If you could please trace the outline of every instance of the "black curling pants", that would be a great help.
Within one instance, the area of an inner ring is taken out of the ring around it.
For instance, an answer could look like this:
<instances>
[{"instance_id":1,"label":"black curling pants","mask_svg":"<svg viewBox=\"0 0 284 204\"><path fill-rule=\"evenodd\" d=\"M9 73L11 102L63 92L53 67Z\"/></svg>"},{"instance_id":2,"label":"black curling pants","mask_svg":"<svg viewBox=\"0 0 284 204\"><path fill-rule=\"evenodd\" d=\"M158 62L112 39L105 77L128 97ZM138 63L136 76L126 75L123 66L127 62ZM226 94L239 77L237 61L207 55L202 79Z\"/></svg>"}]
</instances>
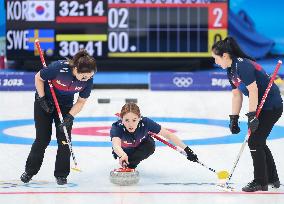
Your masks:
<instances>
[{"instance_id":1,"label":"black curling pants","mask_svg":"<svg viewBox=\"0 0 284 204\"><path fill-rule=\"evenodd\" d=\"M69 148L67 144L62 144L62 140L66 142L66 138L63 132L62 132L57 128L60 123L58 115L56 109L51 115L45 112L37 101L34 102L34 117L36 132L36 139L32 145L31 150L27 159L25 169L26 172L31 175L36 175L40 169L43 161L45 150L49 144L51 140L52 130L52 124L54 120L56 128L56 134L58 146L56 158L54 176L57 177L67 177L70 172L70 152ZM70 111L71 107L60 106L63 117ZM71 127L68 131L69 138L71 142Z\"/></svg>"},{"instance_id":2,"label":"black curling pants","mask_svg":"<svg viewBox=\"0 0 284 204\"><path fill-rule=\"evenodd\" d=\"M152 137L149 137L141 143L135 150L133 153L128 155L128 159L129 163L128 167L133 169L137 167L137 166L142 160L146 159L151 155L154 153L155 149L155 143Z\"/></svg>"},{"instance_id":3,"label":"black curling pants","mask_svg":"<svg viewBox=\"0 0 284 204\"><path fill-rule=\"evenodd\" d=\"M281 116L283 111L283 107L271 110L262 110L259 116L259 124L258 128L249 138L248 143L253 161L254 171L254 178L256 182L262 185L266 185L269 183L275 182L279 179L275 163L271 152L269 148L266 144L267 137L268 137L274 125L278 120Z\"/></svg>"},{"instance_id":4,"label":"black curling pants","mask_svg":"<svg viewBox=\"0 0 284 204\"><path fill-rule=\"evenodd\" d=\"M132 154L127 154L129 163L127 166L127 167L135 169L142 160L146 159L155 152L155 143L152 137L149 137L143 141L140 145L135 148L134 152L130 153ZM112 152L115 159L119 158L118 157L115 153L114 151Z\"/></svg>"}]
</instances>

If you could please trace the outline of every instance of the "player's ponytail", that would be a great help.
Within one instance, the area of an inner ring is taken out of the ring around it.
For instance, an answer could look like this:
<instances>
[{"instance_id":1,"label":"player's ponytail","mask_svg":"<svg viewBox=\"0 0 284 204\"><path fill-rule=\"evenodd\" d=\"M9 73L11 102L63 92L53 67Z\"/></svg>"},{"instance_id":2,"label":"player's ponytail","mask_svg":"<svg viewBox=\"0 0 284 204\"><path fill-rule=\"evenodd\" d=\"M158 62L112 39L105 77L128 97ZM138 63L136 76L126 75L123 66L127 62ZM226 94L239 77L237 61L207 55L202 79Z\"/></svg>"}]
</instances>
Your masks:
<instances>
[{"instance_id":1,"label":"player's ponytail","mask_svg":"<svg viewBox=\"0 0 284 204\"><path fill-rule=\"evenodd\" d=\"M212 49L213 53L219 56L223 56L224 53L228 53L232 59L232 57L238 57L250 59L250 60L255 61L255 59L245 54L240 47L233 37L228 37L223 40L217 41L217 42L213 44Z\"/></svg>"},{"instance_id":2,"label":"player's ponytail","mask_svg":"<svg viewBox=\"0 0 284 204\"><path fill-rule=\"evenodd\" d=\"M249 56L243 52L243 51L233 37L228 37L224 39L226 45L230 48L231 52L231 55L237 57L245 58L249 59L253 61L255 61L255 59L253 57Z\"/></svg>"},{"instance_id":3,"label":"player's ponytail","mask_svg":"<svg viewBox=\"0 0 284 204\"><path fill-rule=\"evenodd\" d=\"M69 64L72 68L77 67L78 74L79 73L86 73L97 72L97 68L95 59L91 56L90 56L86 50L83 49L74 55L72 59L68 59Z\"/></svg>"}]
</instances>

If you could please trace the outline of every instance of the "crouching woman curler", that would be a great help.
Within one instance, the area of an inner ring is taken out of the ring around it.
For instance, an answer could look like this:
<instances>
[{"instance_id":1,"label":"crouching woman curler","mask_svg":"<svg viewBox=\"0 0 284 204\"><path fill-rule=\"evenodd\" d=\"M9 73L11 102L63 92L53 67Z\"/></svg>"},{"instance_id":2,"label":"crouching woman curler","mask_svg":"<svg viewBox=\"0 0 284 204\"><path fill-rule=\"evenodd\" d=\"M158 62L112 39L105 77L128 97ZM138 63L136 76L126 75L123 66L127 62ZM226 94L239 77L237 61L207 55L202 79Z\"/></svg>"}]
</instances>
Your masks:
<instances>
[{"instance_id":1,"label":"crouching woman curler","mask_svg":"<svg viewBox=\"0 0 284 204\"><path fill-rule=\"evenodd\" d=\"M115 159L119 158L119 162L122 167L126 167L130 168L135 169L141 161L146 159L155 152L155 143L152 137L148 133L149 131L163 136L171 141L176 145L183 149L187 155L187 159L194 162L198 161L197 155L177 137L177 136L161 126L161 125L146 117L142 117L140 111L139 107L134 103L126 103L122 108L120 114L121 119L112 124L110 132L113 148L113 155Z\"/></svg>"}]
</instances>

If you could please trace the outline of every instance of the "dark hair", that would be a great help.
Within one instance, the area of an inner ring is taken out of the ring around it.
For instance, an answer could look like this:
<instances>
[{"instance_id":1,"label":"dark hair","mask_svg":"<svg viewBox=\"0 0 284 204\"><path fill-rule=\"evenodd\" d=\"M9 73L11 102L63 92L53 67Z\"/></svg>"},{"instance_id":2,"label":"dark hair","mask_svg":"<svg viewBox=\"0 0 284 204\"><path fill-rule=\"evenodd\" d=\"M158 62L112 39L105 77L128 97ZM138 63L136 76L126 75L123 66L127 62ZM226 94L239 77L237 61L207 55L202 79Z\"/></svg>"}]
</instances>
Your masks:
<instances>
[{"instance_id":1,"label":"dark hair","mask_svg":"<svg viewBox=\"0 0 284 204\"><path fill-rule=\"evenodd\" d=\"M89 73L93 71L95 73L97 72L97 68L95 59L91 56L90 56L86 50L82 49L79 52L74 55L72 59L67 59L69 63L69 65L73 68L77 67L78 74L79 73Z\"/></svg>"},{"instance_id":2,"label":"dark hair","mask_svg":"<svg viewBox=\"0 0 284 204\"><path fill-rule=\"evenodd\" d=\"M234 57L238 57L250 59L250 60L255 61L255 59L254 58L249 56L244 53L238 44L233 37L227 37L223 40L217 41L217 42L213 44L212 49L213 53L219 56L223 56L224 53L228 53L232 59L233 56Z\"/></svg>"},{"instance_id":3,"label":"dark hair","mask_svg":"<svg viewBox=\"0 0 284 204\"><path fill-rule=\"evenodd\" d=\"M137 117L141 117L140 109L139 109L138 105L132 102L130 103L126 103L122 108L120 113L120 117L123 118L123 116L130 112L135 114L139 116Z\"/></svg>"}]
</instances>

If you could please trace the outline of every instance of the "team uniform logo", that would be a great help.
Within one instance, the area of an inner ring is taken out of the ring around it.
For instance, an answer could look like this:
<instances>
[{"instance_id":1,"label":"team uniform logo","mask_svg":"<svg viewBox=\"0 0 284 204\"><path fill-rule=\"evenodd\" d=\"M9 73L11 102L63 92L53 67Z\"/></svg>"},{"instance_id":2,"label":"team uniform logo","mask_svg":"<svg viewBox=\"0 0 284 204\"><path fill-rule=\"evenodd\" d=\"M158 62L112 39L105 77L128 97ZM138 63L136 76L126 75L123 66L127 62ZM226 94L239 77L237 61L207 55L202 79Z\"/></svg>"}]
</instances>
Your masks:
<instances>
[{"instance_id":1,"label":"team uniform logo","mask_svg":"<svg viewBox=\"0 0 284 204\"><path fill-rule=\"evenodd\" d=\"M56 80L56 83L61 86L66 87L66 85L62 83L61 82L60 80Z\"/></svg>"},{"instance_id":2,"label":"team uniform logo","mask_svg":"<svg viewBox=\"0 0 284 204\"><path fill-rule=\"evenodd\" d=\"M69 72L69 68L64 68L60 69L60 71L61 73L65 73ZM62 62L61 63L62 65Z\"/></svg>"},{"instance_id":3,"label":"team uniform logo","mask_svg":"<svg viewBox=\"0 0 284 204\"><path fill-rule=\"evenodd\" d=\"M83 88L81 87L77 87L76 85L75 90L75 91L79 91Z\"/></svg>"},{"instance_id":4,"label":"team uniform logo","mask_svg":"<svg viewBox=\"0 0 284 204\"><path fill-rule=\"evenodd\" d=\"M241 80L239 77L234 77L233 75L232 80L233 84L237 87L239 87L242 81Z\"/></svg>"}]
</instances>

